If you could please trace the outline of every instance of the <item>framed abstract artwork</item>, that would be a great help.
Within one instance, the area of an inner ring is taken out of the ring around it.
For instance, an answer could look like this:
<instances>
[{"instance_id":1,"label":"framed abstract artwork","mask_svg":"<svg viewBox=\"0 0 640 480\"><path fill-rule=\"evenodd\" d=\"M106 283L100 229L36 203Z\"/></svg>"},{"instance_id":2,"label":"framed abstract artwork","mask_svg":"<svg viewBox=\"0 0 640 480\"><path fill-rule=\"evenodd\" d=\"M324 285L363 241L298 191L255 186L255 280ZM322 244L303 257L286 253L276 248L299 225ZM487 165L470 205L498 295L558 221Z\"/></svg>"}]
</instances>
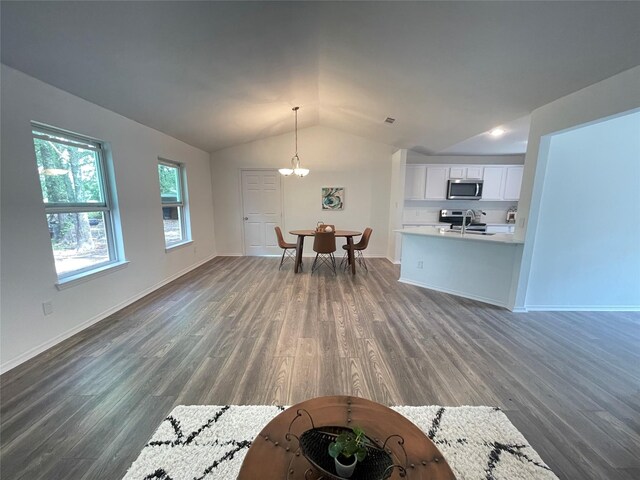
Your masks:
<instances>
[{"instance_id":1,"label":"framed abstract artwork","mask_svg":"<svg viewBox=\"0 0 640 480\"><path fill-rule=\"evenodd\" d=\"M344 187L322 187L322 210L344 210L344 199L345 191Z\"/></svg>"}]
</instances>

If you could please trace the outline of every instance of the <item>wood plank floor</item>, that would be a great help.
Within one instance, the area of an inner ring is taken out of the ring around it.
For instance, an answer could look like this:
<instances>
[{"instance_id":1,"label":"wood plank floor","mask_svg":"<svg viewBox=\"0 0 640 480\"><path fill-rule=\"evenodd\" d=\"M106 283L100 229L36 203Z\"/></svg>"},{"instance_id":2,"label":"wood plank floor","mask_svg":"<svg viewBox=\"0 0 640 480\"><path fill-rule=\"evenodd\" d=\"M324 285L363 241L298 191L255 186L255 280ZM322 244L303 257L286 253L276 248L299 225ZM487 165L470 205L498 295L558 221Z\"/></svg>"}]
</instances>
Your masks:
<instances>
[{"instance_id":1,"label":"wood plank floor","mask_svg":"<svg viewBox=\"0 0 640 480\"><path fill-rule=\"evenodd\" d=\"M539 313L515 314L496 307L397 283L399 268L382 259L369 260L369 274L292 274L292 265L279 273L275 258L219 257L0 377L1 393L1 477L8 479L120 479L162 419L178 404L291 404L318 395L353 394L387 404L493 405L501 407L561 479L640 479L640 316L636 313Z\"/></svg>"}]
</instances>

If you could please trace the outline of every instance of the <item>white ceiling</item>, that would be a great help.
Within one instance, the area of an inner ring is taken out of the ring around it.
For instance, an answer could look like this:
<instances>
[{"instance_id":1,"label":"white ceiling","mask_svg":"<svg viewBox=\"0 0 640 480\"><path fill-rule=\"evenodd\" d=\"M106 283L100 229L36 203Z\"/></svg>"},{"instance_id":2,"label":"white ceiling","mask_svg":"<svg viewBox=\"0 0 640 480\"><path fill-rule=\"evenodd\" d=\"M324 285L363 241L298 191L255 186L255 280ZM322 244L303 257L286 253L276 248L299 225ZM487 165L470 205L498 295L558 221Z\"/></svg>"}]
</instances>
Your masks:
<instances>
[{"instance_id":1,"label":"white ceiling","mask_svg":"<svg viewBox=\"0 0 640 480\"><path fill-rule=\"evenodd\" d=\"M301 128L321 124L378 141L428 154L441 152L486 154L513 153L513 145L526 140L526 132L521 129L499 142L487 142L482 133L497 125L519 124L534 109L560 97L640 64L640 2L188 2L1 2L1 44L2 62L37 78L208 151L293 130L292 106L300 104L299 120ZM382 123L388 115L397 119L393 126Z\"/></svg>"},{"instance_id":2,"label":"white ceiling","mask_svg":"<svg viewBox=\"0 0 640 480\"><path fill-rule=\"evenodd\" d=\"M527 115L514 121L495 125L503 130L504 134L499 137L491 136L488 130L442 150L438 153L442 155L477 155L479 151L483 154L490 152L494 155L508 155L524 153L526 151L528 136L531 120L531 116Z\"/></svg>"}]
</instances>

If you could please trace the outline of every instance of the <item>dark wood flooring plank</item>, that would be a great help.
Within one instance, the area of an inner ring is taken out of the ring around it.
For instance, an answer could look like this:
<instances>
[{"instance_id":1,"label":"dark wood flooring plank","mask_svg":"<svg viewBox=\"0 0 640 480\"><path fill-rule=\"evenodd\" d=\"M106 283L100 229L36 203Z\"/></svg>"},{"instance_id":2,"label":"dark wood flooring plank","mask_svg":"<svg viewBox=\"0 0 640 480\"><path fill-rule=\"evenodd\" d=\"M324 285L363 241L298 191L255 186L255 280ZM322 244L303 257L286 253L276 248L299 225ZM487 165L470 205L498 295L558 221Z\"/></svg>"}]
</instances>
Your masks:
<instances>
[{"instance_id":1,"label":"dark wood flooring plank","mask_svg":"<svg viewBox=\"0 0 640 480\"><path fill-rule=\"evenodd\" d=\"M320 374L318 361L319 355L317 338L298 338L296 353L294 360L293 376L292 381L297 387L295 391L291 391L288 403L293 404L298 403L309 398L314 398L318 396L319 378Z\"/></svg>"},{"instance_id":2,"label":"dark wood flooring plank","mask_svg":"<svg viewBox=\"0 0 640 480\"><path fill-rule=\"evenodd\" d=\"M304 273L295 275L290 263L279 272L277 258L216 258L0 377L1 474L3 478L121 478L162 419L178 404L288 404L318 395L345 394L363 396L385 404L493 405L501 407L560 478L629 480L640 476L640 314L632 312L537 312L518 314L470 300L398 283L398 267L382 259L368 259L369 273L359 269L356 277L341 272L335 276L324 268L311 277L307 258Z\"/></svg>"}]
</instances>

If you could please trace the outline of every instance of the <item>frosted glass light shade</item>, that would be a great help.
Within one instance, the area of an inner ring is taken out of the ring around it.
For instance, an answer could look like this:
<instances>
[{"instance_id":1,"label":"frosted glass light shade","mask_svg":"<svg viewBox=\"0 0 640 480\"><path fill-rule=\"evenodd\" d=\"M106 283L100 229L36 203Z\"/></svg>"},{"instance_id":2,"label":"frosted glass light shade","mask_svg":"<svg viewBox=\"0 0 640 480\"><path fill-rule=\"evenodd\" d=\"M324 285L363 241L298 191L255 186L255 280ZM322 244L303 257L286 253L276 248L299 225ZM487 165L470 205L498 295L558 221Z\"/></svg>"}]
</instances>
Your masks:
<instances>
[{"instance_id":1,"label":"frosted glass light shade","mask_svg":"<svg viewBox=\"0 0 640 480\"><path fill-rule=\"evenodd\" d=\"M297 111L300 109L297 106L292 109L295 113L295 153L291 160L291 168L282 168L278 170L281 175L286 176L291 175L292 173L299 177L303 177L309 174L309 169L301 168L300 164L300 160L298 154L298 142L297 135L298 131L297 120Z\"/></svg>"}]
</instances>

